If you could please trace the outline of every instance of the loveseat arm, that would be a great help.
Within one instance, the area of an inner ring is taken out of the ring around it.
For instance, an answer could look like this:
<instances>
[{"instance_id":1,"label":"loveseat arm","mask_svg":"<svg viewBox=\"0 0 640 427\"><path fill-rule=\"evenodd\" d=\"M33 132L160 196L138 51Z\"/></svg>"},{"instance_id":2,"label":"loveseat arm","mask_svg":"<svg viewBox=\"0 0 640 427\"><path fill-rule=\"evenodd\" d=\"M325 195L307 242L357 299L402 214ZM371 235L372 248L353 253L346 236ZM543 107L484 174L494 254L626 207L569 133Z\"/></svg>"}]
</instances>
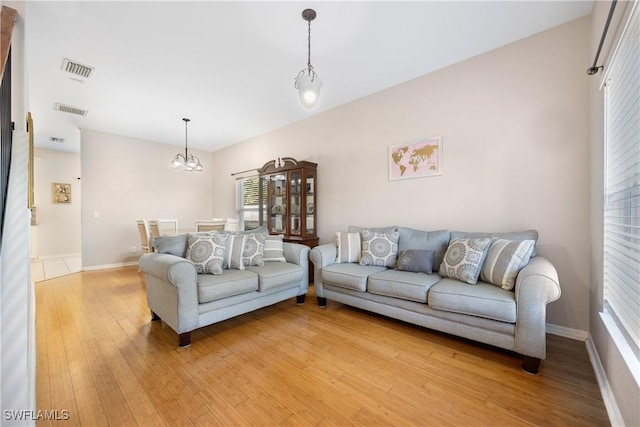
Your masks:
<instances>
[{"instance_id":1,"label":"loveseat arm","mask_svg":"<svg viewBox=\"0 0 640 427\"><path fill-rule=\"evenodd\" d=\"M317 298L325 299L324 292L321 271L324 267L335 264L337 253L337 247L335 243L329 243L314 247L310 252L309 256L314 268L314 291Z\"/></svg>"},{"instance_id":2,"label":"loveseat arm","mask_svg":"<svg viewBox=\"0 0 640 427\"><path fill-rule=\"evenodd\" d=\"M146 276L146 291L148 305L151 311L162 319L179 334L191 331L199 327L198 299L197 290L197 272L194 265L189 260L174 255L158 253L150 253L142 256L139 261L139 268Z\"/></svg>"},{"instance_id":3,"label":"loveseat arm","mask_svg":"<svg viewBox=\"0 0 640 427\"><path fill-rule=\"evenodd\" d=\"M309 247L301 244L288 242L284 242L283 245L284 255L287 262L298 265L303 269L303 275L299 285L299 291L298 296L304 295L308 292L309 278Z\"/></svg>"},{"instance_id":4,"label":"loveseat arm","mask_svg":"<svg viewBox=\"0 0 640 427\"><path fill-rule=\"evenodd\" d=\"M517 307L517 315L514 350L522 355L540 359L546 359L546 305L558 299L561 294L557 271L548 259L536 255L520 272L517 277L515 287L515 296Z\"/></svg>"}]
</instances>

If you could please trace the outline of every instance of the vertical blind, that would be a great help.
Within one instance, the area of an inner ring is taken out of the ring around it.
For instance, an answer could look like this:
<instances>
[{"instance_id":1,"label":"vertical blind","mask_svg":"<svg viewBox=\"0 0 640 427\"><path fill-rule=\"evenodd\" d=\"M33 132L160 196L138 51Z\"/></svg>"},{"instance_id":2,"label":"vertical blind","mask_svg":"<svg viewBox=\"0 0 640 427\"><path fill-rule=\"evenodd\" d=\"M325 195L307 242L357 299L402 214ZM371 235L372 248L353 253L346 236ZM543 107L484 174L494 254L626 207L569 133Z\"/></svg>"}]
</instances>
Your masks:
<instances>
[{"instance_id":1,"label":"vertical blind","mask_svg":"<svg viewBox=\"0 0 640 427\"><path fill-rule=\"evenodd\" d=\"M605 180L604 209L604 294L605 306L625 332L637 354L640 344L640 21L638 7L633 11L611 62L605 78Z\"/></svg>"}]
</instances>

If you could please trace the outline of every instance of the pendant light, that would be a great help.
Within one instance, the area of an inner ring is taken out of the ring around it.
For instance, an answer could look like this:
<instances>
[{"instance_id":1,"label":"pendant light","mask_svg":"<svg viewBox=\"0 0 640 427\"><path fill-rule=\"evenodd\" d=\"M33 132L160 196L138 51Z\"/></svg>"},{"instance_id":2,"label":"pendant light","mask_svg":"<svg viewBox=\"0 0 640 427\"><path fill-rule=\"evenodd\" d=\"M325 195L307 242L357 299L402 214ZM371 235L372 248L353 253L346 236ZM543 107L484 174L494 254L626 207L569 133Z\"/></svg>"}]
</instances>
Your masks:
<instances>
[{"instance_id":1,"label":"pendant light","mask_svg":"<svg viewBox=\"0 0 640 427\"><path fill-rule=\"evenodd\" d=\"M170 165L171 168L176 169L183 167L185 171L195 171L199 172L204 170L204 169L200 162L198 157L188 153L187 134L187 126L190 119L188 118L181 119L185 122L185 150L184 154L178 153L171 162Z\"/></svg>"},{"instance_id":2,"label":"pendant light","mask_svg":"<svg viewBox=\"0 0 640 427\"><path fill-rule=\"evenodd\" d=\"M302 13L302 18L308 22L308 59L307 68L300 71L295 81L295 87L298 89L300 101L304 108L308 109L312 109L316 106L319 99L322 82L315 72L310 60L311 50L311 21L316 18L316 12L312 9L305 9Z\"/></svg>"}]
</instances>

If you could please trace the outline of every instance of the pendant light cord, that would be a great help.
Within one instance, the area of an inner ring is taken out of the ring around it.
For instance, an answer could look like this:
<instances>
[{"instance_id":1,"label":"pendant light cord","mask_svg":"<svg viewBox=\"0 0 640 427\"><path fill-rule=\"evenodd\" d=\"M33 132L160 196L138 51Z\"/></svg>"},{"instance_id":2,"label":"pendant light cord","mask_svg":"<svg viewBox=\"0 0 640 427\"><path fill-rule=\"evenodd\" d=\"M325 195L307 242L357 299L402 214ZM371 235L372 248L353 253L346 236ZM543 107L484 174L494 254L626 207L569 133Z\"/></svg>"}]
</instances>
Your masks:
<instances>
[{"instance_id":1,"label":"pendant light cord","mask_svg":"<svg viewBox=\"0 0 640 427\"><path fill-rule=\"evenodd\" d=\"M312 66L311 63L310 59L311 51L311 20L308 20L308 64L309 74L311 75Z\"/></svg>"}]
</instances>

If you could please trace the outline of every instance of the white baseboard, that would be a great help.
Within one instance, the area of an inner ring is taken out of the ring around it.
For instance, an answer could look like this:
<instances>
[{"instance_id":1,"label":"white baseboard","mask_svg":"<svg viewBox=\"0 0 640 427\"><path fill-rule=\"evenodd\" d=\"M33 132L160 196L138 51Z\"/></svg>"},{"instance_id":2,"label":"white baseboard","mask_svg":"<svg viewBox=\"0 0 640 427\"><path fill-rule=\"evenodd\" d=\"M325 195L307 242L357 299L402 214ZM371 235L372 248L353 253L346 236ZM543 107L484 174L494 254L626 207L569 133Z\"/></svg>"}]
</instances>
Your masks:
<instances>
[{"instance_id":1,"label":"white baseboard","mask_svg":"<svg viewBox=\"0 0 640 427\"><path fill-rule=\"evenodd\" d=\"M45 255L41 255L36 258L42 260L49 259L64 258L81 257L81 253L69 253L67 254L63 254Z\"/></svg>"},{"instance_id":2,"label":"white baseboard","mask_svg":"<svg viewBox=\"0 0 640 427\"><path fill-rule=\"evenodd\" d=\"M590 334L586 331L579 330L557 325L546 323L546 332L550 334L556 335L572 339L582 341L586 341L590 338Z\"/></svg>"},{"instance_id":3,"label":"white baseboard","mask_svg":"<svg viewBox=\"0 0 640 427\"><path fill-rule=\"evenodd\" d=\"M99 270L106 269L122 267L135 266L139 265L137 261L133 261L135 262L131 262L119 263L102 265L94 266L85 266L83 267L83 271Z\"/></svg>"},{"instance_id":4,"label":"white baseboard","mask_svg":"<svg viewBox=\"0 0 640 427\"><path fill-rule=\"evenodd\" d=\"M624 420L617 404L602 364L592 339L589 337L585 343L589 358L595 373L595 374L609 419L612 426L624 426L625 424Z\"/></svg>"}]
</instances>

